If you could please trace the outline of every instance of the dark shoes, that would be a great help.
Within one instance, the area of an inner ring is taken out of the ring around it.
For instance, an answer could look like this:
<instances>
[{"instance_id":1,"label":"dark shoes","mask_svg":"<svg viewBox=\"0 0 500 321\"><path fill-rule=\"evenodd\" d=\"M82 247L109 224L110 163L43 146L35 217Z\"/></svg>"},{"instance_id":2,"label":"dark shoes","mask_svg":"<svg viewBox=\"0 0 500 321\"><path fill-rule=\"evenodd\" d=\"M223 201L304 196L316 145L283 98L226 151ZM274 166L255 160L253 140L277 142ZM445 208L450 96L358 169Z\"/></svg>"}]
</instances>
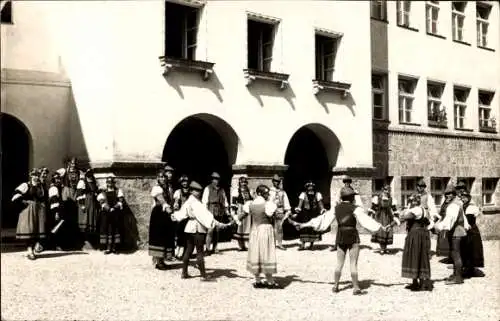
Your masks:
<instances>
[{"instance_id":1,"label":"dark shoes","mask_svg":"<svg viewBox=\"0 0 500 321\"><path fill-rule=\"evenodd\" d=\"M155 269L162 270L167 270L168 268L168 267L164 262L160 262L155 265Z\"/></svg>"}]
</instances>

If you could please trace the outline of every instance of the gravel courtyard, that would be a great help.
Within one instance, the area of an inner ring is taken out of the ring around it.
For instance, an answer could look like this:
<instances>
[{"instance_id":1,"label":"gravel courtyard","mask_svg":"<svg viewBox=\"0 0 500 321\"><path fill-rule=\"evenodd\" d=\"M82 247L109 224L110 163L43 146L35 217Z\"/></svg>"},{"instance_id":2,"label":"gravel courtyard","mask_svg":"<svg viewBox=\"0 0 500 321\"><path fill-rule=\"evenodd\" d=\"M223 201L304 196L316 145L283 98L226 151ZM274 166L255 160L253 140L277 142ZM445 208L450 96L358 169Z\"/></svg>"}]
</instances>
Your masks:
<instances>
[{"instance_id":1,"label":"gravel courtyard","mask_svg":"<svg viewBox=\"0 0 500 321\"><path fill-rule=\"evenodd\" d=\"M363 249L360 256L359 269L361 284L368 294L354 297L350 285L349 265L344 266L342 291L335 295L331 291L336 254L324 249L331 241L331 235L326 235L315 251L296 252L295 241L287 243L294 246L284 252L278 251L279 282L286 286L283 290L254 289L251 285L253 279L245 269L246 253L234 251L235 243L222 243L222 253L206 258L207 271L215 277L215 282L201 282L197 277L187 280L180 280L180 263L175 263L172 269L167 271L154 270L146 250L127 255L107 256L95 251L66 253L44 252L42 258L32 261L26 259L23 252L1 253L1 308L2 320L229 320L453 320L500 320L500 241L485 241L486 277L466 280L463 285L446 286L442 280L451 273L446 265L439 263L437 257L432 258L432 275L436 285L433 292L411 292L403 288L408 281L400 277L402 252L381 256L369 248L377 246L369 242L369 236L362 235ZM402 249L404 235L396 235L393 249ZM198 271L190 266L190 274L198 277Z\"/></svg>"}]
</instances>

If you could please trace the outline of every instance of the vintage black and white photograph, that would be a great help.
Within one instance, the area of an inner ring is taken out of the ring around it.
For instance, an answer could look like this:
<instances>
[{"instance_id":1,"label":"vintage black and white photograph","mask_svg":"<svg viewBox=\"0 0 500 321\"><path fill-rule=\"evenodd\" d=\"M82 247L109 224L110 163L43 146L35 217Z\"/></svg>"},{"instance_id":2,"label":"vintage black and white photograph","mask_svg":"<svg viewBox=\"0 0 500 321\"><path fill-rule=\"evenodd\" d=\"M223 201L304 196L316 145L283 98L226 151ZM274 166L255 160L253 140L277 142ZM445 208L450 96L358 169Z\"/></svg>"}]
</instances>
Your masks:
<instances>
[{"instance_id":1,"label":"vintage black and white photograph","mask_svg":"<svg viewBox=\"0 0 500 321\"><path fill-rule=\"evenodd\" d=\"M1 320L156 320L405 321L500 321L500 106L500 5L499 1L286 0L1 0L0 212L1 222Z\"/></svg>"}]
</instances>

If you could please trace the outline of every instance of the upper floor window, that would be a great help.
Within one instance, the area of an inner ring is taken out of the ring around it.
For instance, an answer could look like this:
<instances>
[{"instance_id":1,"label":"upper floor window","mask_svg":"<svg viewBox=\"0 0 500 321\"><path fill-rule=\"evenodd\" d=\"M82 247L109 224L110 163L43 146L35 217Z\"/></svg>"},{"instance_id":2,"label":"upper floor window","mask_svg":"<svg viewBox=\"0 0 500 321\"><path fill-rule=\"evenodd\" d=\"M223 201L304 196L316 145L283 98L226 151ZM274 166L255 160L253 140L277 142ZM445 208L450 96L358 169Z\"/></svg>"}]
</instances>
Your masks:
<instances>
[{"instance_id":1,"label":"upper floor window","mask_svg":"<svg viewBox=\"0 0 500 321\"><path fill-rule=\"evenodd\" d=\"M413 111L414 91L418 80L412 79L401 79L401 77L398 81L399 93L399 123L411 123L413 120Z\"/></svg>"},{"instance_id":2,"label":"upper floor window","mask_svg":"<svg viewBox=\"0 0 500 321\"><path fill-rule=\"evenodd\" d=\"M426 29L427 33L433 34L437 35L439 30L438 31L439 10L440 10L439 5L439 1L427 1L426 6Z\"/></svg>"},{"instance_id":3,"label":"upper floor window","mask_svg":"<svg viewBox=\"0 0 500 321\"><path fill-rule=\"evenodd\" d=\"M1 23L5 23L9 24L13 23L12 14L12 1L2 1L1 6L1 13L0 11L1 19Z\"/></svg>"},{"instance_id":4,"label":"upper floor window","mask_svg":"<svg viewBox=\"0 0 500 321\"><path fill-rule=\"evenodd\" d=\"M387 18L387 12L386 1L384 0L372 0L371 3L371 17L380 20L386 20Z\"/></svg>"},{"instance_id":5,"label":"upper floor window","mask_svg":"<svg viewBox=\"0 0 500 321\"><path fill-rule=\"evenodd\" d=\"M465 117L467 106L467 99L469 94L469 90L464 88L459 88L455 87L454 90L454 127L457 129L461 129L465 128Z\"/></svg>"},{"instance_id":6,"label":"upper floor window","mask_svg":"<svg viewBox=\"0 0 500 321\"><path fill-rule=\"evenodd\" d=\"M315 42L316 62L315 66L316 72L316 80L329 81L333 81L333 75L335 67L335 63L338 45L338 38L315 34Z\"/></svg>"},{"instance_id":7,"label":"upper floor window","mask_svg":"<svg viewBox=\"0 0 500 321\"><path fill-rule=\"evenodd\" d=\"M494 93L485 91L479 91L478 96L479 118L479 125L480 129L483 128L494 128L496 124L493 123L494 119L492 113L491 103L493 98Z\"/></svg>"},{"instance_id":8,"label":"upper floor window","mask_svg":"<svg viewBox=\"0 0 500 321\"><path fill-rule=\"evenodd\" d=\"M427 91L428 95L427 99L428 111L428 117L429 125L445 125L446 119L445 111L442 105L442 96L444 89L444 84L428 83L427 86Z\"/></svg>"},{"instance_id":9,"label":"upper floor window","mask_svg":"<svg viewBox=\"0 0 500 321\"><path fill-rule=\"evenodd\" d=\"M491 10L491 6L486 5L481 3L476 3L476 14L477 20L476 19L477 28L477 45L481 47L488 47L488 35L489 21L489 17Z\"/></svg>"},{"instance_id":10,"label":"upper floor window","mask_svg":"<svg viewBox=\"0 0 500 321\"><path fill-rule=\"evenodd\" d=\"M483 205L492 205L495 203L494 196L496 188L498 182L498 178L483 178L482 181L482 199Z\"/></svg>"},{"instance_id":11,"label":"upper floor window","mask_svg":"<svg viewBox=\"0 0 500 321\"><path fill-rule=\"evenodd\" d=\"M249 19L248 22L248 68L267 72L271 72L271 64L273 57L273 52L275 28L274 24L257 21Z\"/></svg>"},{"instance_id":12,"label":"upper floor window","mask_svg":"<svg viewBox=\"0 0 500 321\"><path fill-rule=\"evenodd\" d=\"M408 27L410 26L410 19L411 1L397 1L397 21L398 25Z\"/></svg>"},{"instance_id":13,"label":"upper floor window","mask_svg":"<svg viewBox=\"0 0 500 321\"><path fill-rule=\"evenodd\" d=\"M453 40L462 41L464 40L464 30L465 16L465 12L466 2L460 1L453 1L452 6L452 26Z\"/></svg>"},{"instance_id":14,"label":"upper floor window","mask_svg":"<svg viewBox=\"0 0 500 321\"><path fill-rule=\"evenodd\" d=\"M190 60L196 60L197 35L199 22L199 15L200 9L198 8L172 3L167 1L165 4L165 56L174 58L178 58Z\"/></svg>"},{"instance_id":15,"label":"upper floor window","mask_svg":"<svg viewBox=\"0 0 500 321\"><path fill-rule=\"evenodd\" d=\"M441 205L443 202L444 193L447 185L449 181L449 178L443 177L432 177L431 180L431 194L433 197L436 205Z\"/></svg>"},{"instance_id":16,"label":"upper floor window","mask_svg":"<svg viewBox=\"0 0 500 321\"><path fill-rule=\"evenodd\" d=\"M386 119L386 103L387 99L386 92L387 87L386 84L386 76L384 75L372 74L372 94L373 114L373 118L378 120L382 120Z\"/></svg>"}]
</instances>

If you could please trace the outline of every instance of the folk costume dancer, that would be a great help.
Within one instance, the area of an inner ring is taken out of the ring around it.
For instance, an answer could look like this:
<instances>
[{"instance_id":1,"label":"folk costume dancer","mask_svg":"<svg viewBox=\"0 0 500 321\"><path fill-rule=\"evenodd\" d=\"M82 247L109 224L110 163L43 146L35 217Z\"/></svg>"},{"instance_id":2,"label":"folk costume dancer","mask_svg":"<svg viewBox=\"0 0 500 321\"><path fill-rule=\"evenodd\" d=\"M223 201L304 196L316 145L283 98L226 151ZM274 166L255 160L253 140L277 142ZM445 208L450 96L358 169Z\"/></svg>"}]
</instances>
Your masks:
<instances>
[{"instance_id":1,"label":"folk costume dancer","mask_svg":"<svg viewBox=\"0 0 500 321\"><path fill-rule=\"evenodd\" d=\"M65 173L65 169L61 168L52 175L52 183L48 191L49 202L48 211L48 226L51 230L48 235L49 243L49 248L54 249L61 249L61 244L64 248L64 241L61 236L65 236L60 231L64 232L64 228L61 230L61 227L64 223L64 211L62 199L63 182L63 178Z\"/></svg>"},{"instance_id":2,"label":"folk costume dancer","mask_svg":"<svg viewBox=\"0 0 500 321\"><path fill-rule=\"evenodd\" d=\"M213 172L211 176L212 180L211 184L206 187L203 192L202 199L202 203L206 205L208 209L213 215L216 220L220 221L224 221L229 215L229 206L226 194L224 190L220 186L220 176L217 172ZM207 255L215 253L219 253L217 247L219 236L218 230L215 226L214 228L209 228L207 233L206 240L206 247Z\"/></svg>"},{"instance_id":3,"label":"folk costume dancer","mask_svg":"<svg viewBox=\"0 0 500 321\"><path fill-rule=\"evenodd\" d=\"M282 250L286 250L282 243L283 241L283 223L290 217L291 213L291 208L287 193L281 187L282 179L279 175L274 175L272 182L273 185L270 190L270 199L277 205L277 209L274 218L274 227L276 244L276 248Z\"/></svg>"},{"instance_id":4,"label":"folk costume dancer","mask_svg":"<svg viewBox=\"0 0 500 321\"><path fill-rule=\"evenodd\" d=\"M354 203L355 205L363 207L363 204L359 193L352 185L352 178L348 175L343 175L342 180L343 184L344 182L344 187L352 188L354 190L355 194L355 199ZM330 251L336 251L337 249L337 245L335 244L330 247ZM335 236L336 232L334 231L336 230L334 226L332 226L331 229L333 235ZM339 193L339 197L335 205L336 205L342 202L341 198Z\"/></svg>"},{"instance_id":5,"label":"folk costume dancer","mask_svg":"<svg viewBox=\"0 0 500 321\"><path fill-rule=\"evenodd\" d=\"M316 231L321 232L327 231L335 219L338 223L338 231L336 235L337 253L337 266L335 270L335 282L332 290L335 293L339 292L339 283L343 266L344 265L346 253L349 251L351 276L353 284L353 294L358 295L363 294L359 286L357 265L359 256L360 246L360 242L359 233L356 227L358 221L365 229L373 233L387 228L368 216L363 208L354 204L355 200L355 191L351 188L347 187L343 187L340 192L342 202L338 204L331 210L305 223L300 224L293 222L291 223L300 229L307 228L312 228Z\"/></svg>"},{"instance_id":6,"label":"folk costume dancer","mask_svg":"<svg viewBox=\"0 0 500 321\"><path fill-rule=\"evenodd\" d=\"M191 277L188 273L188 268L189 260L195 248L196 248L197 264L201 275L202 281L210 281L211 279L206 273L204 259L204 253L203 249L205 241L206 234L209 228L216 226L220 228L226 228L232 224L224 224L216 220L211 212L207 208L205 204L200 201L202 189L201 185L194 181L193 180L190 184L191 195L178 211L174 212L172 215L172 219L176 221L181 221L185 219L188 219L185 229L187 245L183 256L182 279L186 279Z\"/></svg>"},{"instance_id":7,"label":"folk costume dancer","mask_svg":"<svg viewBox=\"0 0 500 321\"><path fill-rule=\"evenodd\" d=\"M434 228L440 231L448 231L448 236L449 247L451 250L451 256L453 260L454 273L444 282L449 285L463 283L462 269L463 265L461 254L460 252L462 239L467 235L467 231L470 227L464 214L462 202L457 199L456 194L456 190L449 186L445 191L445 196L448 200L448 204L445 216L443 220L435 224Z\"/></svg>"},{"instance_id":8,"label":"folk costume dancer","mask_svg":"<svg viewBox=\"0 0 500 321\"><path fill-rule=\"evenodd\" d=\"M64 223L59 232L58 238L62 249L65 250L81 249L83 244L82 240L82 236L79 231L78 222L79 209L77 197L78 195L78 191L77 187L80 177L80 171L75 167L70 167L66 173L67 177L67 185L64 185L61 192L61 199L63 204L64 216Z\"/></svg>"},{"instance_id":9,"label":"folk costume dancer","mask_svg":"<svg viewBox=\"0 0 500 321\"><path fill-rule=\"evenodd\" d=\"M249 249L247 257L247 270L255 276L254 288L280 288L279 284L275 282L272 275L277 273L276 246L274 236L273 217L278 207L270 198L270 191L268 187L264 185L257 186L256 194L258 196L251 202L245 203L243 207L243 215L238 217L238 219L244 219L245 216L251 216L251 228L249 244ZM261 274L265 274L265 282L261 278Z\"/></svg>"},{"instance_id":10,"label":"folk costume dancer","mask_svg":"<svg viewBox=\"0 0 500 321\"><path fill-rule=\"evenodd\" d=\"M16 238L25 241L27 245L27 258L31 260L36 260L36 255L34 249L36 243L45 238L47 234L45 197L44 190L40 182L40 173L37 169L33 169L30 173L30 181L26 183L23 183L16 188L11 202L21 202L25 206L19 216L16 232Z\"/></svg>"},{"instance_id":11,"label":"folk costume dancer","mask_svg":"<svg viewBox=\"0 0 500 321\"><path fill-rule=\"evenodd\" d=\"M239 251L247 251L245 242L249 240L250 229L251 225L251 217L247 216L240 221L234 218L237 217L243 213L243 208L244 204L253 200L252 193L248 186L248 181L246 176L241 176L239 179L238 188L233 190L231 194L231 208L233 212L233 219L235 219L238 226L236 232L232 237L238 241Z\"/></svg>"},{"instance_id":12,"label":"folk costume dancer","mask_svg":"<svg viewBox=\"0 0 500 321\"><path fill-rule=\"evenodd\" d=\"M393 244L393 221L397 220L397 213L396 202L394 198L390 195L390 187L387 185L385 185L382 190L380 194L373 197L372 200L372 207L370 211L373 213L372 217L377 221L383 226L391 226L385 231L381 231L376 233L372 235L371 240L372 243L380 243L380 255L383 255L387 253L387 246Z\"/></svg>"},{"instance_id":13,"label":"folk costume dancer","mask_svg":"<svg viewBox=\"0 0 500 321\"><path fill-rule=\"evenodd\" d=\"M182 175L179 180L181 187L175 191L173 196L174 200L174 211L178 211L185 202L186 202L190 195L189 184L189 177L186 175ZM186 236L184 231L187 223L187 219L186 219L176 223L176 249L174 254L176 259L182 261L183 256L186 248Z\"/></svg>"},{"instance_id":14,"label":"folk costume dancer","mask_svg":"<svg viewBox=\"0 0 500 321\"><path fill-rule=\"evenodd\" d=\"M78 222L80 231L84 238L85 243L93 246L98 244L96 236L99 211L100 206L97 200L97 196L99 192L96 180L93 171L89 168L85 173L77 185L77 200L79 205L78 214Z\"/></svg>"},{"instance_id":15,"label":"folk costume dancer","mask_svg":"<svg viewBox=\"0 0 500 321\"><path fill-rule=\"evenodd\" d=\"M471 196L469 192L466 191L462 193L463 208L467 221L471 228L467 232L467 236L463 239L462 244L461 256L463 261L464 269L464 275L466 278L484 274L477 272L476 268L484 268L484 255L481 234L476 223L477 218L481 215L481 209L471 200Z\"/></svg>"},{"instance_id":16,"label":"folk costume dancer","mask_svg":"<svg viewBox=\"0 0 500 321\"><path fill-rule=\"evenodd\" d=\"M324 213L325 209L323 203L323 198L320 192L316 191L315 184L310 181L305 184L305 191L299 195L299 204L295 210L296 214L291 218L297 218L297 221L304 223ZM300 251L306 250L305 246L306 242L310 242L309 250L313 250L314 242L321 240L321 234L317 233L311 228L303 228L300 232L300 238L301 244L298 249Z\"/></svg>"},{"instance_id":17,"label":"folk costume dancer","mask_svg":"<svg viewBox=\"0 0 500 321\"><path fill-rule=\"evenodd\" d=\"M123 217L122 216L123 205L125 201L123 191L116 186L116 182L114 176L109 176L106 180L106 188L98 195L97 199L101 205L100 239L101 246L105 248L104 254L117 253L116 245L120 243L120 224Z\"/></svg>"},{"instance_id":18,"label":"folk costume dancer","mask_svg":"<svg viewBox=\"0 0 500 321\"><path fill-rule=\"evenodd\" d=\"M402 263L402 277L412 279L412 284L405 287L414 291L432 291L433 286L430 280L431 276L430 257L430 233L427 227L430 223L430 217L428 213L421 205L420 195L416 194L410 197L410 208L405 210L400 217L401 221L406 221L407 233L404 247Z\"/></svg>"},{"instance_id":19,"label":"folk costume dancer","mask_svg":"<svg viewBox=\"0 0 500 321\"><path fill-rule=\"evenodd\" d=\"M169 165L164 166L164 170L166 181L164 187L164 192L165 200L171 209L173 209L174 203L174 194L175 190L174 185L174 168ZM172 221L169 214L167 229L165 232L167 236L166 253L165 260L170 262L175 260L174 255L176 234L177 222Z\"/></svg>"},{"instance_id":20,"label":"folk costume dancer","mask_svg":"<svg viewBox=\"0 0 500 321\"><path fill-rule=\"evenodd\" d=\"M157 185L152 188L151 195L153 198L153 204L150 218L149 229L149 239L148 252L152 259L156 269L163 270L167 268L167 266L164 261L170 241L169 228L172 223L170 215L174 212L167 200L169 196L168 195L166 183L167 179L164 170L160 170L157 175Z\"/></svg>"},{"instance_id":21,"label":"folk costume dancer","mask_svg":"<svg viewBox=\"0 0 500 321\"><path fill-rule=\"evenodd\" d=\"M44 190L46 211L48 211L48 191L50 187L50 183L49 174L50 172L48 168L44 166L43 165L40 169L40 184ZM47 246L48 239L48 235L47 233L47 237L43 240L38 241L36 244L34 249L35 253L41 253ZM48 228L50 226L49 223L49 218L47 215L46 227Z\"/></svg>"}]
</instances>

